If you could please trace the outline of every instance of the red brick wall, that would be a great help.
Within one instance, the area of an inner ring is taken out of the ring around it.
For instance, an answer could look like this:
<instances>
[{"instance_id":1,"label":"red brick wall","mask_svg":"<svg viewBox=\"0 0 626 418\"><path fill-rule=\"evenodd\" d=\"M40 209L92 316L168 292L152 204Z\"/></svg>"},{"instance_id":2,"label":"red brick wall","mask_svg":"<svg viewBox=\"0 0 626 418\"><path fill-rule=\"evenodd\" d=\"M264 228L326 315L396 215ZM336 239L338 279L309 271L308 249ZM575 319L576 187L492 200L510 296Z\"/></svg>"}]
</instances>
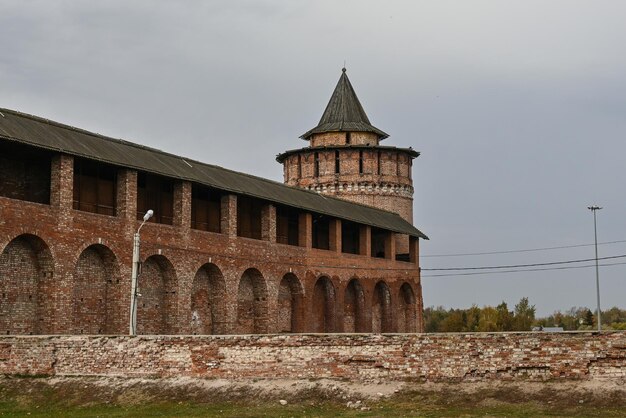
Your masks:
<instances>
[{"instance_id":1,"label":"red brick wall","mask_svg":"<svg viewBox=\"0 0 626 418\"><path fill-rule=\"evenodd\" d=\"M413 191L411 169L413 160L408 153L400 149L382 149L374 148L362 150L352 148L342 149L312 149L288 157L283 161L285 184L331 195L354 202L375 207L396 213L413 225ZM395 241L398 254L407 254L409 250L407 237L398 236ZM345 133L319 134L332 145L342 137L345 142ZM315 176L315 151L319 157L319 174ZM335 157L339 151L340 172L336 174ZM363 159L362 168L360 164L361 155Z\"/></svg>"},{"instance_id":2,"label":"red brick wall","mask_svg":"<svg viewBox=\"0 0 626 418\"><path fill-rule=\"evenodd\" d=\"M393 311L391 330L422 331L420 276L418 264L311 248L311 215L303 214L301 247L275 243L276 210L268 206L263 209L262 240L236 237L237 197L227 194L222 200L222 234L190 228L190 205L185 200L190 198L190 185L183 182L175 186L175 225L147 223L141 231L141 248L142 272L139 277L138 333L185 334L285 331L290 321L292 331L307 332L329 330L341 332L344 326L345 290L351 280L356 279L363 292L361 316L363 331L371 331L373 324L374 287L381 279L389 286ZM0 334L85 333L127 333L129 319L132 238L140 223L136 218L137 174L131 170L121 169L118 174L117 191L117 217L79 211L72 208L73 162L71 156L57 155L52 158L51 205L0 197ZM410 306L404 307L401 286L409 287L412 297ZM313 291L320 277L326 277L322 291ZM283 309L291 306L290 320L284 318ZM406 315L410 317L410 327L406 328Z\"/></svg>"},{"instance_id":3,"label":"red brick wall","mask_svg":"<svg viewBox=\"0 0 626 418\"><path fill-rule=\"evenodd\" d=\"M310 138L310 143L312 147L318 147L338 145L344 145L348 144L347 139L348 132L325 132L327 133L313 134ZM369 132L350 132L350 145L370 145L374 146L379 144L378 134Z\"/></svg>"},{"instance_id":4,"label":"red brick wall","mask_svg":"<svg viewBox=\"0 0 626 418\"><path fill-rule=\"evenodd\" d=\"M86 336L0 337L0 373L6 375L38 375L67 376L174 377L226 378L230 379L281 378L296 379L329 378L348 379L352 381L389 381L414 380L458 382L463 381L511 380L516 381L559 379L607 379L622 380L626 378L626 332L581 333L512 333L368 335L359 334L232 336L219 336L90 337Z\"/></svg>"}]
</instances>

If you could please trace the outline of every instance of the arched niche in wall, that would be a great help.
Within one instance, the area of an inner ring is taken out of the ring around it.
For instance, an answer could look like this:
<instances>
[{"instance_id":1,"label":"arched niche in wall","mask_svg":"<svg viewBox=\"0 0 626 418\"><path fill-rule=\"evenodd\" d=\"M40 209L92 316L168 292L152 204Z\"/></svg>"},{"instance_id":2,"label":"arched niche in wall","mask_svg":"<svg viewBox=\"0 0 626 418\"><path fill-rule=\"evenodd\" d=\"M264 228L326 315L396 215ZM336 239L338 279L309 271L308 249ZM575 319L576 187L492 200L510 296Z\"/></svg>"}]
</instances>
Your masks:
<instances>
[{"instance_id":1,"label":"arched niche in wall","mask_svg":"<svg viewBox=\"0 0 626 418\"><path fill-rule=\"evenodd\" d=\"M320 333L336 332L336 294L335 289L330 279L326 276L322 276L316 281L313 292L311 311L312 331Z\"/></svg>"},{"instance_id":2,"label":"arched niche in wall","mask_svg":"<svg viewBox=\"0 0 626 418\"><path fill-rule=\"evenodd\" d=\"M207 263L202 266L196 273L192 284L191 299L191 330L192 334L223 334L225 331L224 326L226 322L225 304L225 283L223 275L221 271L215 264Z\"/></svg>"},{"instance_id":3,"label":"arched niche in wall","mask_svg":"<svg viewBox=\"0 0 626 418\"><path fill-rule=\"evenodd\" d=\"M279 285L277 318L278 332L285 333L302 332L302 325L303 321L302 314L303 291L301 283L295 274L291 273L287 273L283 277Z\"/></svg>"},{"instance_id":4,"label":"arched niche in wall","mask_svg":"<svg viewBox=\"0 0 626 418\"><path fill-rule=\"evenodd\" d=\"M410 284L404 283L399 290L398 301L398 332L404 333L415 332L417 331L416 324L417 326L416 309L416 300L414 292Z\"/></svg>"},{"instance_id":5,"label":"arched niche in wall","mask_svg":"<svg viewBox=\"0 0 626 418\"><path fill-rule=\"evenodd\" d=\"M343 331L348 333L359 332L366 332L367 328L365 322L365 298L363 289L358 279L351 279L347 286L344 295L344 313L343 317L344 321L343 327Z\"/></svg>"},{"instance_id":6,"label":"arched niche in wall","mask_svg":"<svg viewBox=\"0 0 626 418\"><path fill-rule=\"evenodd\" d=\"M52 332L53 314L53 296L56 291L53 272L54 268L53 257L47 244L39 237L29 234L23 234L10 241L0 255L0 334L42 334Z\"/></svg>"},{"instance_id":7,"label":"arched niche in wall","mask_svg":"<svg viewBox=\"0 0 626 418\"><path fill-rule=\"evenodd\" d=\"M239 283L237 299L237 315L236 332L239 334L255 334L266 333L268 324L267 289L264 277L256 268L249 268L243 274Z\"/></svg>"},{"instance_id":8,"label":"arched niche in wall","mask_svg":"<svg viewBox=\"0 0 626 418\"><path fill-rule=\"evenodd\" d=\"M122 321L121 314L125 311L121 303L124 299L121 292L120 277L118 262L113 252L106 246L99 244L94 244L83 250L78 259L74 270L72 304L73 312L72 323L73 334L113 334L122 332Z\"/></svg>"},{"instance_id":9,"label":"arched niche in wall","mask_svg":"<svg viewBox=\"0 0 626 418\"><path fill-rule=\"evenodd\" d=\"M142 265L141 272L138 278L138 292L137 325L137 334L174 334L177 322L177 278L172 264L164 255L151 255Z\"/></svg>"},{"instance_id":10,"label":"arched niche in wall","mask_svg":"<svg viewBox=\"0 0 626 418\"><path fill-rule=\"evenodd\" d=\"M391 293L388 285L384 281L380 281L375 285L372 304L372 332L377 333L386 333L393 332L392 325Z\"/></svg>"}]
</instances>

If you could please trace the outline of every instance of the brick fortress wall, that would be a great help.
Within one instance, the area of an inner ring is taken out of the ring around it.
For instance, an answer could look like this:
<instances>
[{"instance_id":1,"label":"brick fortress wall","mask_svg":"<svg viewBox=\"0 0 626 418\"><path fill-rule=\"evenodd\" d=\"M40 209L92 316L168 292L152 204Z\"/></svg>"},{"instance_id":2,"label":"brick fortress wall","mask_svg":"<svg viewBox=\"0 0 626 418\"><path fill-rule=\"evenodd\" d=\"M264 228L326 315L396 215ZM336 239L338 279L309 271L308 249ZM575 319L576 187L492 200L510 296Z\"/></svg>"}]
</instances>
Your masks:
<instances>
[{"instance_id":1,"label":"brick fortress wall","mask_svg":"<svg viewBox=\"0 0 626 418\"><path fill-rule=\"evenodd\" d=\"M9 375L160 377L187 377L241 379L274 378L300 379L323 378L349 379L353 381L457 381L579 379L609 379L622 380L626 378L626 332L577 332L570 333L391 334L386 335L340 334L313 335L171 336L136 337L82 336L0 337L0 373Z\"/></svg>"},{"instance_id":2,"label":"brick fortress wall","mask_svg":"<svg viewBox=\"0 0 626 418\"><path fill-rule=\"evenodd\" d=\"M311 213L301 213L299 246L276 243L276 206L263 202L260 240L237 236L237 195L227 194L221 198L221 233L197 230L190 227L191 183L178 180L174 186L174 211L172 225L149 223L142 228L141 259L143 263L139 284L138 332L142 334L216 334L298 332L407 332L422 331L422 300L416 239L411 262L369 256L368 239L361 254L342 254L339 244L331 240L331 251L311 248ZM0 197L0 334L125 334L128 330L132 244L133 233L137 230L137 172L119 167L116 179L116 215L110 216L73 209L73 181L74 157L55 153L48 164L50 176L50 204L27 202L18 198ZM10 189L20 191L14 184Z\"/></svg>"}]
</instances>

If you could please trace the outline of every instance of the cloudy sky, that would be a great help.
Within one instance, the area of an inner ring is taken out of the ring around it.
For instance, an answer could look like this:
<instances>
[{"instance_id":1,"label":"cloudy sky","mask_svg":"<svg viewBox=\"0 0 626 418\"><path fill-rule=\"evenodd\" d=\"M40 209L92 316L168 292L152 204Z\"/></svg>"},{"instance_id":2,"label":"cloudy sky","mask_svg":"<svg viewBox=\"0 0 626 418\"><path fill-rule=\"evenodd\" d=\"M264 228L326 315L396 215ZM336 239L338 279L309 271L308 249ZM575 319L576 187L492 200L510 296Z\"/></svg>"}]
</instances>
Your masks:
<instances>
[{"instance_id":1,"label":"cloudy sky","mask_svg":"<svg viewBox=\"0 0 626 418\"><path fill-rule=\"evenodd\" d=\"M289 1L21 1L1 0L0 5L0 106L34 114L114 137L122 138L229 168L281 181L281 167L273 158L282 151L306 145L298 136L317 124L346 61L349 76L372 123L392 136L383 144L414 148L423 154L414 163L415 224L432 238L422 245L422 268L516 265L593 258L593 228L593 218L587 206L595 203L605 208L598 212L598 242L600 257L626 255L626 238L626 52L626 3L619 1ZM542 315L574 306L595 307L595 272L593 268L436 277L443 272L423 271L424 304L457 307L514 302L527 295ZM626 306L626 265L600 267L603 307ZM535 249L551 247L572 248L463 256L449 255ZM626 258L616 258L602 263L625 263Z\"/></svg>"}]
</instances>

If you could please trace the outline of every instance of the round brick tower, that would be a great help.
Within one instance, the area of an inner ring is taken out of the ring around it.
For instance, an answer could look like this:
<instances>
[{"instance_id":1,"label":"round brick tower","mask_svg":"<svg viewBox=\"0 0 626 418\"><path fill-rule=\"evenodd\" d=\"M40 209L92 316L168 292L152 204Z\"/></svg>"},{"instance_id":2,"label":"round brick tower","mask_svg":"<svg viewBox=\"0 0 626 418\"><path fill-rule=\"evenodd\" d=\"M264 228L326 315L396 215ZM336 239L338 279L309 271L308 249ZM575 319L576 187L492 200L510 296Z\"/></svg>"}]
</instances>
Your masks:
<instances>
[{"instance_id":1,"label":"round brick tower","mask_svg":"<svg viewBox=\"0 0 626 418\"><path fill-rule=\"evenodd\" d=\"M310 142L308 147L287 151L277 156L277 161L284 165L284 182L289 185L300 187L397 213L413 225L413 211L412 160L420 154L411 148L407 149L380 145L381 141L390 136L371 124L343 68L341 76L326 108L317 126L303 134L301 138ZM397 254L408 254L408 237L398 236L396 244Z\"/></svg>"}]
</instances>

